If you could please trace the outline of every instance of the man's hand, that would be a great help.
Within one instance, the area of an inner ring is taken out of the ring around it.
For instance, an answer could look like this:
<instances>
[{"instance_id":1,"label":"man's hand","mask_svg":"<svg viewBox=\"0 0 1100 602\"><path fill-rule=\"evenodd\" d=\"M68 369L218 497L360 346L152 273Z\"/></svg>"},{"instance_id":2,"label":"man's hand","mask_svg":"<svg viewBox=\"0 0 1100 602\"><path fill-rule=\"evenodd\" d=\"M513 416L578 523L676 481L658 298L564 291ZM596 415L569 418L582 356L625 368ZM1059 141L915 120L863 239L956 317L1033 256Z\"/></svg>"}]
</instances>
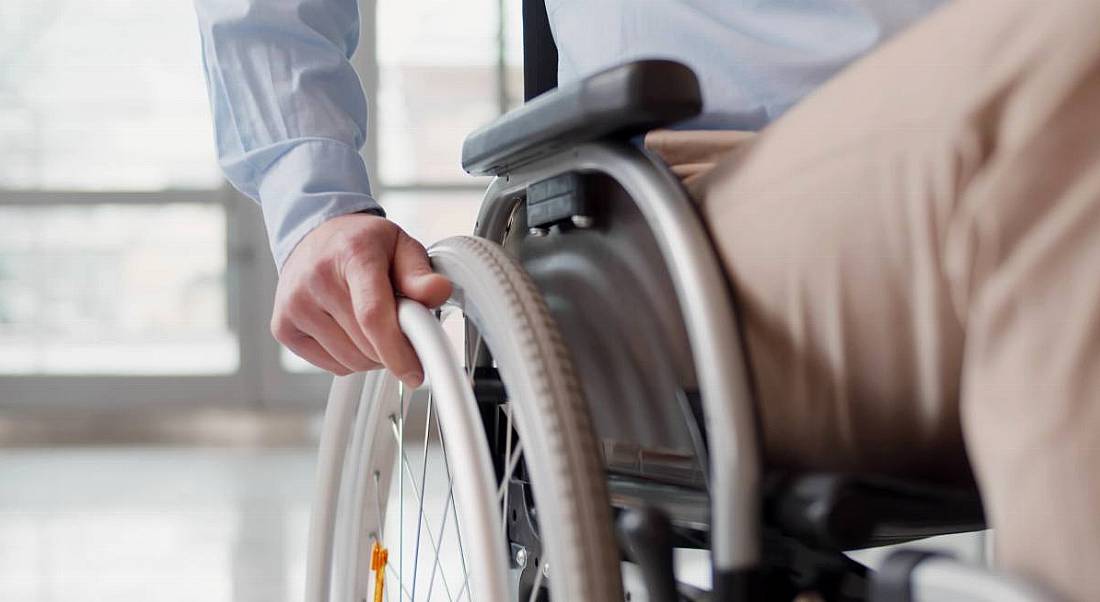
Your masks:
<instances>
[{"instance_id":1,"label":"man's hand","mask_svg":"<svg viewBox=\"0 0 1100 602\"><path fill-rule=\"evenodd\" d=\"M451 294L451 284L446 278L432 272L424 247L391 221L381 217L364 214L351 214L331 219L314 230L299 243L284 265L276 293L271 329L275 338L299 356L315 365L338 375L370 370L384 366L409 386L417 386L422 382L423 372L416 354L399 328L396 313L395 292L433 308L443 303Z\"/></svg>"}]
</instances>

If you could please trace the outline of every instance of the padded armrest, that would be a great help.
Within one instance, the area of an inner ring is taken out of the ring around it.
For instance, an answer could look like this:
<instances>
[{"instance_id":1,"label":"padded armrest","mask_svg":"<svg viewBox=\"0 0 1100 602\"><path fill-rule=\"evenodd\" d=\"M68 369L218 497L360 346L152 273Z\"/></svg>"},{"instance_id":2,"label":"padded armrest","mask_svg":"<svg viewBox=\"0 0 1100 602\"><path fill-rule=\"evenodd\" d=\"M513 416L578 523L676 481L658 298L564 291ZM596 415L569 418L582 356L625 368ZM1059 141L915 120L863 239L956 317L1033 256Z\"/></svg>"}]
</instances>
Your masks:
<instances>
[{"instance_id":1,"label":"padded armrest","mask_svg":"<svg viewBox=\"0 0 1100 602\"><path fill-rule=\"evenodd\" d=\"M643 60L615 67L545 93L468 136L463 144L462 163L464 169L474 175L500 174L513 167L557 151L562 148L609 137L625 138L695 116L702 110L702 98L697 79L691 69L679 63L665 60Z\"/></svg>"}]
</instances>

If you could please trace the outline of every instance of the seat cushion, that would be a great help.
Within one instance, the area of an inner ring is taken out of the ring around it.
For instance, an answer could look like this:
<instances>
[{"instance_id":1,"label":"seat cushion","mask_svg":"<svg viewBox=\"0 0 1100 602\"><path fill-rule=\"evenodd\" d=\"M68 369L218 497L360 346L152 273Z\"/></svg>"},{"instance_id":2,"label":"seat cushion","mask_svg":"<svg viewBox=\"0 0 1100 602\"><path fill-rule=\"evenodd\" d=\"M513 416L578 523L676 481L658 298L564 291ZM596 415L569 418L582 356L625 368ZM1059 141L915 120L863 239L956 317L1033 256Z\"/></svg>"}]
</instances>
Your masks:
<instances>
[{"instance_id":1,"label":"seat cushion","mask_svg":"<svg viewBox=\"0 0 1100 602\"><path fill-rule=\"evenodd\" d=\"M814 547L835 550L850 550L892 544L937 535L975 531L985 528L984 514L980 497L976 489L917 483L889 478L847 474L816 473L791 476L773 476L766 489L765 519L771 526Z\"/></svg>"}]
</instances>

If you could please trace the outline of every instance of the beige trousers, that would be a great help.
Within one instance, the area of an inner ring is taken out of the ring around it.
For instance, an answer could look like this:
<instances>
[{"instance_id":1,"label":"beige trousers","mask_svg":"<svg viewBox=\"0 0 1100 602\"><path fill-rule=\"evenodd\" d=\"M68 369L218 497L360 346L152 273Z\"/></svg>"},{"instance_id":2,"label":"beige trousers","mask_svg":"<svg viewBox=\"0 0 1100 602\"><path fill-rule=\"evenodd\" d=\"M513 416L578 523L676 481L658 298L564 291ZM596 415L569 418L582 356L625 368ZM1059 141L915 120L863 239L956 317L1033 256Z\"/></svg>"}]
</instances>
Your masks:
<instances>
[{"instance_id":1,"label":"beige trousers","mask_svg":"<svg viewBox=\"0 0 1100 602\"><path fill-rule=\"evenodd\" d=\"M657 132L646 143L676 166L699 202L739 298L770 463L793 468L854 469L941 479L969 478L971 467L985 497L1001 564L1077 600L1100 600L1100 0L955 0L844 72L752 140L737 135Z\"/></svg>"}]
</instances>

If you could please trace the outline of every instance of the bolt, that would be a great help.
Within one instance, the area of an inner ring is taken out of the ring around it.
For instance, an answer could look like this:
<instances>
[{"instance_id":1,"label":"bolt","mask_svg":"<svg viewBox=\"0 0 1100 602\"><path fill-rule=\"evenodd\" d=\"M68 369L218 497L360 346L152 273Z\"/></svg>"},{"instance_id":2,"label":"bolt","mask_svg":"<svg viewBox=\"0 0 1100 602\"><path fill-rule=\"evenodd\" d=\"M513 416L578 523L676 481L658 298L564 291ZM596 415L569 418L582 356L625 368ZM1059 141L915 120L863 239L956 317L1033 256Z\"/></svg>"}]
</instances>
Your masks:
<instances>
[{"instance_id":1,"label":"bolt","mask_svg":"<svg viewBox=\"0 0 1100 602\"><path fill-rule=\"evenodd\" d=\"M525 547L518 547L515 553L515 559L516 563L520 568L524 568L526 566L528 558L528 553Z\"/></svg>"},{"instance_id":2,"label":"bolt","mask_svg":"<svg viewBox=\"0 0 1100 602\"><path fill-rule=\"evenodd\" d=\"M591 228L594 224L594 220L591 216L581 215L571 215L571 221L576 228L584 229Z\"/></svg>"},{"instance_id":3,"label":"bolt","mask_svg":"<svg viewBox=\"0 0 1100 602\"><path fill-rule=\"evenodd\" d=\"M543 237L548 234L548 230L544 228L533 227L528 229L528 233L530 236L537 237Z\"/></svg>"},{"instance_id":4,"label":"bolt","mask_svg":"<svg viewBox=\"0 0 1100 602\"><path fill-rule=\"evenodd\" d=\"M543 574L545 578L549 578L549 563L544 561L543 565L542 570L543 568Z\"/></svg>"}]
</instances>

